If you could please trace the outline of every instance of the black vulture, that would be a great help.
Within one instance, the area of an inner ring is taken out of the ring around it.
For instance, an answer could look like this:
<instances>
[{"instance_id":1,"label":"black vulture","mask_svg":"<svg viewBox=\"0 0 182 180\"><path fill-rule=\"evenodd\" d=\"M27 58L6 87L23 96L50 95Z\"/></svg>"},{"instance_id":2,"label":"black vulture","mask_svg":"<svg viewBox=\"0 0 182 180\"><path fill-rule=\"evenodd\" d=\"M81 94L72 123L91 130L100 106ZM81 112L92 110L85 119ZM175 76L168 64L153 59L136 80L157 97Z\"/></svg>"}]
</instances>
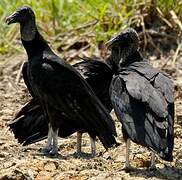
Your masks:
<instances>
[{"instance_id":1,"label":"black vulture","mask_svg":"<svg viewBox=\"0 0 182 180\"><path fill-rule=\"evenodd\" d=\"M27 72L27 76L30 87L33 93L40 103L45 117L48 121L48 139L47 144L43 151L46 154L55 155L58 151L57 140L59 129L60 128L62 133L67 136L76 131L81 132L87 132L95 143L95 137L98 136L98 137L106 149L116 144L115 135L116 137L116 131L114 123L108 112L96 96L88 84L80 74L70 65L56 55L51 49L39 32L36 25L35 15L31 8L26 6L20 8L5 20L9 24L16 23L20 23L21 41L28 55Z\"/></svg>"},{"instance_id":2,"label":"black vulture","mask_svg":"<svg viewBox=\"0 0 182 180\"><path fill-rule=\"evenodd\" d=\"M23 68L23 77L26 84L33 98L19 111L13 120L9 122L9 127L13 132L19 143L23 143L23 145L28 145L39 141L47 137L48 129L48 121L43 115L43 111L41 107L39 102L33 93L29 84L27 76L27 62L25 62ZM80 62L73 65L73 66L83 77L90 85L97 96L109 112L112 110L112 105L110 99L109 93L109 89L110 83L112 79L113 73L110 67L103 61L91 59L87 58ZM81 151L81 140L80 138L82 134L78 133L77 151L79 155ZM60 137L64 137L61 132L64 127L60 127L58 134Z\"/></svg>"},{"instance_id":3,"label":"black vulture","mask_svg":"<svg viewBox=\"0 0 182 180\"><path fill-rule=\"evenodd\" d=\"M134 29L128 28L112 39L107 44L111 51L113 63L118 68L118 74L114 75L110 87L110 95L114 110L117 117L122 124L122 130L124 139L126 142L126 168L130 168L129 159L129 153L130 139L136 143L144 146L152 150L151 164L150 168L155 168L155 151L163 160L170 161L174 160L172 154L174 142L174 89L172 81L167 74L151 66L147 60L143 59L138 49L139 43L139 39L138 35Z\"/></svg>"}]
</instances>

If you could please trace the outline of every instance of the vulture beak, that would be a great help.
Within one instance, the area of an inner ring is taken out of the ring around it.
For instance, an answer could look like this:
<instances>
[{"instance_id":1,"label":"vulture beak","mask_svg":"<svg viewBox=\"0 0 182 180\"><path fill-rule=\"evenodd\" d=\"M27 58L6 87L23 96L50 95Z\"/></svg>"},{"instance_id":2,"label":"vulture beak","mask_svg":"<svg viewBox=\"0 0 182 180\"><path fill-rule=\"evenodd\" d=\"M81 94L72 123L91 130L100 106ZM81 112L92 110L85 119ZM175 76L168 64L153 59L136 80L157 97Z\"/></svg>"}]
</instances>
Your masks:
<instances>
[{"instance_id":1,"label":"vulture beak","mask_svg":"<svg viewBox=\"0 0 182 180\"><path fill-rule=\"evenodd\" d=\"M14 13L6 18L5 21L9 26L10 24L18 22L18 17L19 13L17 12Z\"/></svg>"},{"instance_id":2,"label":"vulture beak","mask_svg":"<svg viewBox=\"0 0 182 180\"><path fill-rule=\"evenodd\" d=\"M115 45L118 43L119 43L119 35L117 35L105 43L108 48L109 49L110 49Z\"/></svg>"}]
</instances>

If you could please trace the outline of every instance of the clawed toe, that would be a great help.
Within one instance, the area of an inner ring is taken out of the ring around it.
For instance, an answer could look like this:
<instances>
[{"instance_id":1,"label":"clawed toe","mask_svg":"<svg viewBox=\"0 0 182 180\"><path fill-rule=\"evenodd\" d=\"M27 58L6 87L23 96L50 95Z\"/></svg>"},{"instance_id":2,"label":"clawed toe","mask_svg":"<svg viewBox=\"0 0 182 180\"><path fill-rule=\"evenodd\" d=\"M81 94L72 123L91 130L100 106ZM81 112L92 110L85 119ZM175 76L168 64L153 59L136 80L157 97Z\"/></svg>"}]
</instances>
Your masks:
<instances>
[{"instance_id":1,"label":"clawed toe","mask_svg":"<svg viewBox=\"0 0 182 180\"><path fill-rule=\"evenodd\" d=\"M48 147L44 148L41 150L41 152L42 154L47 155L50 153L51 149L52 148L46 148Z\"/></svg>"},{"instance_id":2,"label":"clawed toe","mask_svg":"<svg viewBox=\"0 0 182 180\"><path fill-rule=\"evenodd\" d=\"M50 156L54 156L58 155L58 149L54 149L54 148L50 150L49 153Z\"/></svg>"},{"instance_id":3,"label":"clawed toe","mask_svg":"<svg viewBox=\"0 0 182 180\"><path fill-rule=\"evenodd\" d=\"M53 147L54 146L49 146L51 147L46 147L41 150L41 152L45 155L47 155L54 156L58 154L58 149Z\"/></svg>"},{"instance_id":4,"label":"clawed toe","mask_svg":"<svg viewBox=\"0 0 182 180\"><path fill-rule=\"evenodd\" d=\"M130 172L134 170L134 168L130 165L125 166L123 169L125 172Z\"/></svg>"},{"instance_id":5,"label":"clawed toe","mask_svg":"<svg viewBox=\"0 0 182 180\"><path fill-rule=\"evenodd\" d=\"M157 169L155 165L151 165L151 167L150 165L148 169L151 171L155 171Z\"/></svg>"},{"instance_id":6,"label":"clawed toe","mask_svg":"<svg viewBox=\"0 0 182 180\"><path fill-rule=\"evenodd\" d=\"M80 150L79 152L75 152L74 155L76 158L80 158L83 157L83 154Z\"/></svg>"}]
</instances>

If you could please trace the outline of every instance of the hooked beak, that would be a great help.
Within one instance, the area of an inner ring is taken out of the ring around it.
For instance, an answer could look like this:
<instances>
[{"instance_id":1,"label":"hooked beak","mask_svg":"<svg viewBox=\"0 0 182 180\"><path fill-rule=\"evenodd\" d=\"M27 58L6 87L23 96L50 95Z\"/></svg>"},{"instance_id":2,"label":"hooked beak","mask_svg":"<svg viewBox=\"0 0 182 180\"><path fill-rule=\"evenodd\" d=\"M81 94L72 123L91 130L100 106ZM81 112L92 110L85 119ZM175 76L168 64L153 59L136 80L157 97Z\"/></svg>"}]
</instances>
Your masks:
<instances>
[{"instance_id":1,"label":"hooked beak","mask_svg":"<svg viewBox=\"0 0 182 180\"><path fill-rule=\"evenodd\" d=\"M115 37L106 42L105 44L108 48L109 49L110 49L120 41L117 40L119 40L118 36L115 36Z\"/></svg>"},{"instance_id":2,"label":"hooked beak","mask_svg":"<svg viewBox=\"0 0 182 180\"><path fill-rule=\"evenodd\" d=\"M10 24L18 22L17 20L18 14L16 11L15 13L14 13L6 18L5 21L9 26Z\"/></svg>"}]
</instances>

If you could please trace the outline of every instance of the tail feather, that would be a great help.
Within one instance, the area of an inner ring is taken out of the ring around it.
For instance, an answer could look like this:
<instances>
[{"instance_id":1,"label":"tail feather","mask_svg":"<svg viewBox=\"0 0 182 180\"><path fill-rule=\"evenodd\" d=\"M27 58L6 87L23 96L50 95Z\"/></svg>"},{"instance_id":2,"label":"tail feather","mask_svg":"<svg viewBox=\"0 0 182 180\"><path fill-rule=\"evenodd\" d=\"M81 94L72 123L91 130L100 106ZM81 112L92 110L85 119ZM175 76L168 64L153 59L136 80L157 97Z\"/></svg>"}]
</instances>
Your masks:
<instances>
[{"instance_id":1,"label":"tail feather","mask_svg":"<svg viewBox=\"0 0 182 180\"><path fill-rule=\"evenodd\" d=\"M152 149L158 153L160 157L164 160L169 161L173 161L173 155L172 155L174 143L174 132L173 121L170 115L169 115L167 119L164 119L164 123L167 120L168 124L166 129L162 123L162 120L160 124L158 123L154 116L149 116L149 113L146 120L146 124L148 122L147 126L146 127L146 134L148 138L145 138L145 143ZM151 123L151 122L155 122L156 123ZM152 118L154 119L151 119Z\"/></svg>"},{"instance_id":2,"label":"tail feather","mask_svg":"<svg viewBox=\"0 0 182 180\"><path fill-rule=\"evenodd\" d=\"M42 133L38 132L26 138L22 144L24 146L32 144L38 142L47 138L47 131L44 132L46 133Z\"/></svg>"},{"instance_id":3,"label":"tail feather","mask_svg":"<svg viewBox=\"0 0 182 180\"><path fill-rule=\"evenodd\" d=\"M45 138L47 136L48 128L48 124L46 119L44 118L42 110L38 102L34 99L33 99L23 107L12 121L10 121L8 125L14 134L15 138L17 139L19 143L23 143L23 145L27 145L38 141Z\"/></svg>"},{"instance_id":4,"label":"tail feather","mask_svg":"<svg viewBox=\"0 0 182 180\"><path fill-rule=\"evenodd\" d=\"M107 132L103 132L97 136L99 137L99 138L105 148L106 149L110 148L114 146L117 146L118 144L114 136L113 135L113 134Z\"/></svg>"}]
</instances>

